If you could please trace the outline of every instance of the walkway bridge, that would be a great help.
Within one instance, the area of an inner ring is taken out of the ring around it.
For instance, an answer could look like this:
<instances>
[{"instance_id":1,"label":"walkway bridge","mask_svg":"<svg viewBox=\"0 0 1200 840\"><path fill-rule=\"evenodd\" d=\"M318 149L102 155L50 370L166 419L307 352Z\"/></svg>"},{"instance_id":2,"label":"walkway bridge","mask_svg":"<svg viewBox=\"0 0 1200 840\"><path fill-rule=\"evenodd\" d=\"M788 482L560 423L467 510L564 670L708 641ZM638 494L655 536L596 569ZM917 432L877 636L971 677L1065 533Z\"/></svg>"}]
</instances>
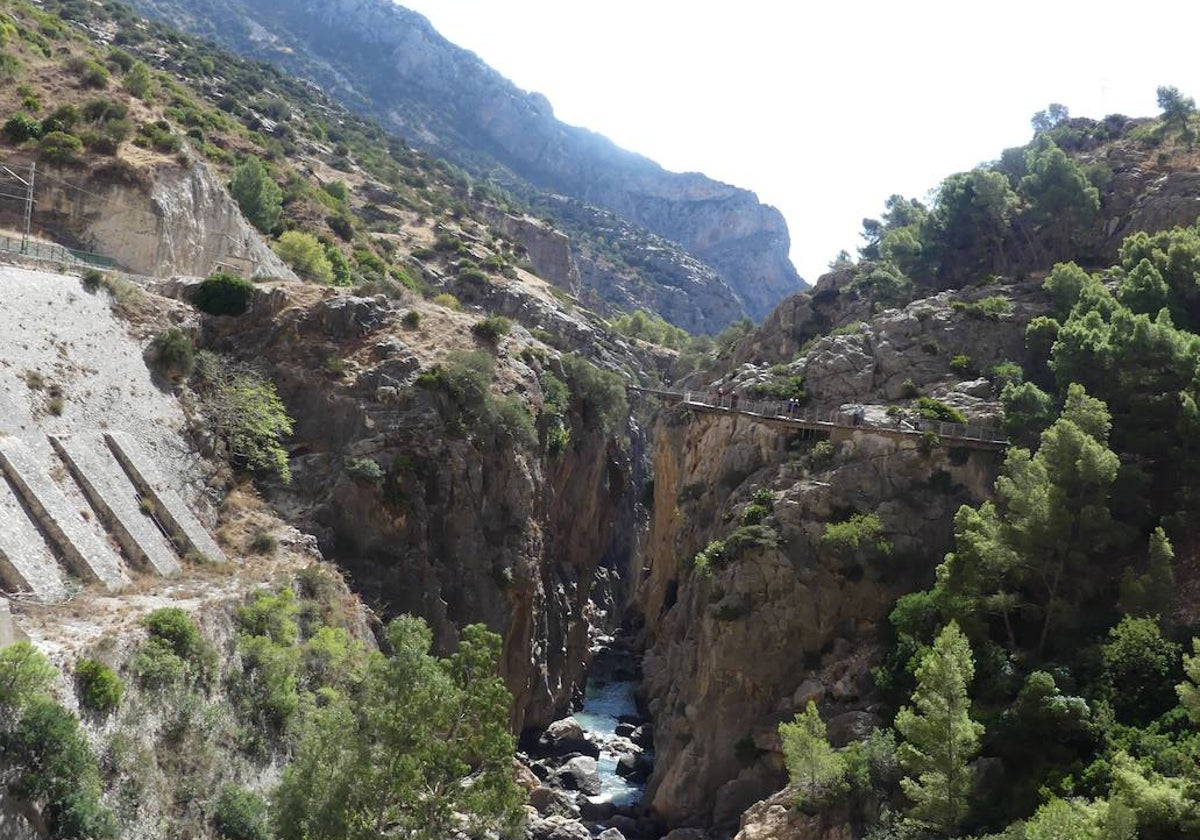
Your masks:
<instances>
[{"instance_id":1,"label":"walkway bridge","mask_svg":"<svg viewBox=\"0 0 1200 840\"><path fill-rule=\"evenodd\" d=\"M690 391L682 392L626 386L629 391L656 397L669 404L681 404L692 410L710 413L743 415L755 421L787 429L807 430L830 433L841 430L871 434L903 440L920 440L931 432L946 446L998 451L1005 449L1010 444L1001 430L981 424L958 424L921 418L907 419L897 418L891 423L874 422L856 413L836 410L820 411L793 406L779 401L751 401L728 395L719 397Z\"/></svg>"}]
</instances>

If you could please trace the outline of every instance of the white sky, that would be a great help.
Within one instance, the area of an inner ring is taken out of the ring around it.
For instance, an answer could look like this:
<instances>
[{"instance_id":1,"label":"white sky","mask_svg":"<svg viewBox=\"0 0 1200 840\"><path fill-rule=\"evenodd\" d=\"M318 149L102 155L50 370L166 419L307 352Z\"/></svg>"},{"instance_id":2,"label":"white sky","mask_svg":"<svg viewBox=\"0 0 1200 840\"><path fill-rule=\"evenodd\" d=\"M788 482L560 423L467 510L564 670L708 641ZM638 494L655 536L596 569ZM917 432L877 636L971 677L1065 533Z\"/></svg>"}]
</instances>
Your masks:
<instances>
[{"instance_id":1,"label":"white sky","mask_svg":"<svg viewBox=\"0 0 1200 840\"><path fill-rule=\"evenodd\" d=\"M1200 99L1200 61L1196 46L1200 9L1196 2L1013 0L1002 3L875 0L737 0L400 0L427 17L446 38L474 52L521 88L546 94L562 121L590 128L676 172L693 170L751 190L783 212L790 226L793 260L804 279L813 283L840 249L856 250L862 217L878 215L888 194L922 198L947 175L996 157L1003 148L1028 142L1031 115L1054 101L1068 105L1073 116L1154 116L1156 86L1170 84Z\"/></svg>"}]
</instances>

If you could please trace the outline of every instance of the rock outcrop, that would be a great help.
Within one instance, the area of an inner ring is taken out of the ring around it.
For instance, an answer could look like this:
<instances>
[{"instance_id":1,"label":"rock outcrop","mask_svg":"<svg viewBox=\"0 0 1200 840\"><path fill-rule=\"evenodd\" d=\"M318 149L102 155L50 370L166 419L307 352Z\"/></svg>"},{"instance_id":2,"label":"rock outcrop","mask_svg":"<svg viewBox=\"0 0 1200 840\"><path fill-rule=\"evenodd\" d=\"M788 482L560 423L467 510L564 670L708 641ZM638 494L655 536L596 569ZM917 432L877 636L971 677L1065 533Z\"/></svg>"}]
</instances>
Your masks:
<instances>
[{"instance_id":1,"label":"rock outcrop","mask_svg":"<svg viewBox=\"0 0 1200 840\"><path fill-rule=\"evenodd\" d=\"M654 436L654 504L644 572L635 597L644 617L644 696L654 721L655 766L646 801L667 824L735 825L744 809L780 787L785 778L776 726L816 699L837 745L862 738L883 719L869 671L879 660L886 617L897 597L931 582L934 568L952 543L952 518L960 505L986 499L1000 462L997 453L953 447L923 447L917 435L906 439L853 428L826 435L770 427L744 416L702 413L676 408L661 414ZM860 311L859 303L828 288L788 301L741 345L744 362L729 371L722 386L744 392L776 376L777 364L804 380L815 407L835 409L847 403L866 405L869 422L887 423L884 406L902 407L918 391L957 406L975 420L996 420L995 386L952 359L967 356L984 369L1004 359L1024 360L1024 324L1047 308L1033 288L982 289L935 297L880 314L813 341L812 336ZM828 524L847 521L853 514L876 514L885 548L873 540L851 550L823 540ZM969 301L999 291L1016 299L1011 314L995 318L980 317ZM725 541L724 553L697 563L692 559L713 540ZM764 492L772 508L766 517L748 512L752 498L761 505ZM837 837L814 823L796 837Z\"/></svg>"},{"instance_id":2,"label":"rock outcrop","mask_svg":"<svg viewBox=\"0 0 1200 840\"><path fill-rule=\"evenodd\" d=\"M683 249L716 273L726 308L761 319L780 299L804 285L788 259L789 233L780 212L759 202L752 192L715 181L697 173L670 173L646 158L619 148L598 134L558 122L544 96L523 92L471 53L449 43L420 15L382 0L137 0L136 7L249 55L278 63L298 75L315 79L339 100L374 116L419 147L429 149L481 174L499 168L512 174L511 190L539 203L534 194L559 193L609 211ZM727 314L711 312L702 326L712 332L728 323Z\"/></svg>"},{"instance_id":3,"label":"rock outcrop","mask_svg":"<svg viewBox=\"0 0 1200 840\"><path fill-rule=\"evenodd\" d=\"M294 273L271 249L256 230L246 222L235 202L206 165L196 161L185 165L166 159L138 166L118 160L87 170L47 170L38 189L39 199L31 221L34 233L43 228L75 247L111 258L118 267L132 273L158 277L174 275L205 276L219 269L247 276L296 279ZM19 207L11 202L0 213L0 224L15 227L20 223Z\"/></svg>"},{"instance_id":4,"label":"rock outcrop","mask_svg":"<svg viewBox=\"0 0 1200 840\"><path fill-rule=\"evenodd\" d=\"M294 284L262 292L252 312L235 324L210 320L209 344L267 366L297 424L291 446L294 486L278 492L279 502L312 525L328 555L349 571L356 589L387 615L410 611L429 621L440 649L450 645L462 625L481 621L504 635L502 670L514 698L513 729L546 727L582 690L592 628L616 617L597 614L596 601L617 609L616 579L629 559L636 492L631 454L614 437L571 414L571 442L557 458L471 426L473 422L440 388L415 386L419 373L433 366L448 345L475 346L472 316L421 303L421 330L405 330L399 323L405 309L383 299L352 298ZM519 328L497 346L496 385L537 412L542 400L539 356L529 335ZM348 466L371 460L383 473L378 480L358 478ZM340 359L337 373L326 362Z\"/></svg>"}]
</instances>

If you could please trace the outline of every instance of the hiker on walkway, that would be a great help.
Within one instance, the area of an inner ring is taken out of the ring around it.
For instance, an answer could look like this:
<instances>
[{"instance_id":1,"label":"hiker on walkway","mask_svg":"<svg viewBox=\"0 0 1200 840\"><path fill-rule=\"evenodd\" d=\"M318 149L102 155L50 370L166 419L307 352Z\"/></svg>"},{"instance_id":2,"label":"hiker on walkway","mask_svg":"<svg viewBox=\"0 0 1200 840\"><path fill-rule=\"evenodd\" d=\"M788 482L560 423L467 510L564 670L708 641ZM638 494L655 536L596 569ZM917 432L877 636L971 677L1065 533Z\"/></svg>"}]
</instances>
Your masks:
<instances>
[{"instance_id":1,"label":"hiker on walkway","mask_svg":"<svg viewBox=\"0 0 1200 840\"><path fill-rule=\"evenodd\" d=\"M730 407L732 411L737 411L738 407L739 395L736 391L731 391L730 402Z\"/></svg>"}]
</instances>

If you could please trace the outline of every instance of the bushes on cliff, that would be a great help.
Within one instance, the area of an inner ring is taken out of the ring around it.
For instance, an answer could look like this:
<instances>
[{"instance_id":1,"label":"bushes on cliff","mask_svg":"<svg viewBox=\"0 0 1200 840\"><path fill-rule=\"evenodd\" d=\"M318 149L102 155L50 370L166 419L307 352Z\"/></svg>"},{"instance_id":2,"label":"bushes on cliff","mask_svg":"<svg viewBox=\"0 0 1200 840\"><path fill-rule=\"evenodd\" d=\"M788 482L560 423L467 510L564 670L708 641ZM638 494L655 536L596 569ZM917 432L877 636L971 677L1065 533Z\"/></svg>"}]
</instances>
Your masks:
<instances>
[{"instance_id":1,"label":"bushes on cliff","mask_svg":"<svg viewBox=\"0 0 1200 840\"><path fill-rule=\"evenodd\" d=\"M282 440L293 432L293 421L280 399L273 383L254 370L208 351L202 351L197 356L193 380L200 399L201 410L211 425L213 432L227 446L229 454L236 464L252 471L273 474L285 484L291 481L291 471Z\"/></svg>"},{"instance_id":2,"label":"bushes on cliff","mask_svg":"<svg viewBox=\"0 0 1200 840\"><path fill-rule=\"evenodd\" d=\"M614 434L624 423L629 413L624 381L616 374L598 368L576 353L563 354L561 361L564 377L572 395L572 407L578 414L586 428L604 431L608 434Z\"/></svg>"},{"instance_id":3,"label":"bushes on cliff","mask_svg":"<svg viewBox=\"0 0 1200 840\"><path fill-rule=\"evenodd\" d=\"M274 246L275 251L283 261L289 265L303 279L329 285L334 279L333 267L322 244L310 234L295 230L283 232Z\"/></svg>"},{"instance_id":4,"label":"bushes on cliff","mask_svg":"<svg viewBox=\"0 0 1200 840\"><path fill-rule=\"evenodd\" d=\"M124 687L119 676L110 668L101 663L91 659L82 659L76 664L75 671L81 707L100 714L106 714L116 709L122 699Z\"/></svg>"},{"instance_id":5,"label":"bushes on cliff","mask_svg":"<svg viewBox=\"0 0 1200 840\"><path fill-rule=\"evenodd\" d=\"M40 811L52 838L74 838L100 840L117 837L117 827L112 815L101 803L102 787L98 763L77 718L54 701L47 691L56 671L38 651L26 642L20 642L0 650L0 751L8 772L1 783L6 795Z\"/></svg>"},{"instance_id":6,"label":"bushes on cliff","mask_svg":"<svg viewBox=\"0 0 1200 840\"><path fill-rule=\"evenodd\" d=\"M417 840L440 840L462 830L471 835L516 831L523 817L522 794L513 781L512 762L515 744L507 726L511 696L497 673L501 647L500 637L478 624L463 629L455 652L443 659L431 654L432 634L423 620L405 615L389 624L386 636L389 655L373 654L355 697L338 697L312 712L304 726L296 751L273 801L273 823L280 840L363 840L379 836L376 826L387 825L391 834Z\"/></svg>"},{"instance_id":7,"label":"bushes on cliff","mask_svg":"<svg viewBox=\"0 0 1200 840\"><path fill-rule=\"evenodd\" d=\"M463 432L471 430L496 442L509 442L528 449L536 445L537 439L532 416L522 400L516 396L499 396L491 393L491 385L494 372L494 361L489 354L477 351L451 351L444 362L420 374L417 379L417 386L444 394L447 401L438 408L449 428Z\"/></svg>"},{"instance_id":8,"label":"bushes on cliff","mask_svg":"<svg viewBox=\"0 0 1200 840\"><path fill-rule=\"evenodd\" d=\"M828 524L820 540L821 548L842 559L849 559L861 552L882 556L891 555L893 545L883 535L882 522L876 513L854 514L844 521Z\"/></svg>"},{"instance_id":9,"label":"bushes on cliff","mask_svg":"<svg viewBox=\"0 0 1200 840\"><path fill-rule=\"evenodd\" d=\"M216 273L208 277L197 286L192 296L192 304L205 313L215 315L241 315L247 310L254 294L254 285L249 281L237 276L226 273Z\"/></svg>"}]
</instances>

